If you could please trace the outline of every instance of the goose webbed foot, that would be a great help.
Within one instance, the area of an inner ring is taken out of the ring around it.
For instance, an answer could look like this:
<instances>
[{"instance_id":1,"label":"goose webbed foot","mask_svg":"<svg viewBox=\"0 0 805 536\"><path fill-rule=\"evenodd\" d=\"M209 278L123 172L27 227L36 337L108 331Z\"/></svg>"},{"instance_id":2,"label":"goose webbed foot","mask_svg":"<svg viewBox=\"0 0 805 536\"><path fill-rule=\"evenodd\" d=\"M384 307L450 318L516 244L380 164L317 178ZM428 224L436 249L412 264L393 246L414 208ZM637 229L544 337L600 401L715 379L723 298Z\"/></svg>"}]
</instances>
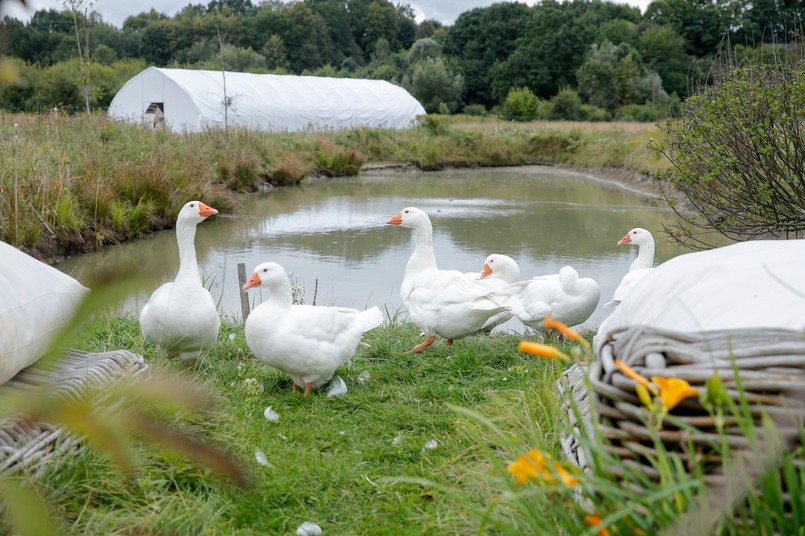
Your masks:
<instances>
[{"instance_id":1,"label":"goose webbed foot","mask_svg":"<svg viewBox=\"0 0 805 536\"><path fill-rule=\"evenodd\" d=\"M435 340L435 336L429 336L425 341L415 346L412 350L413 352L418 353L422 352L423 350L432 344Z\"/></svg>"}]
</instances>

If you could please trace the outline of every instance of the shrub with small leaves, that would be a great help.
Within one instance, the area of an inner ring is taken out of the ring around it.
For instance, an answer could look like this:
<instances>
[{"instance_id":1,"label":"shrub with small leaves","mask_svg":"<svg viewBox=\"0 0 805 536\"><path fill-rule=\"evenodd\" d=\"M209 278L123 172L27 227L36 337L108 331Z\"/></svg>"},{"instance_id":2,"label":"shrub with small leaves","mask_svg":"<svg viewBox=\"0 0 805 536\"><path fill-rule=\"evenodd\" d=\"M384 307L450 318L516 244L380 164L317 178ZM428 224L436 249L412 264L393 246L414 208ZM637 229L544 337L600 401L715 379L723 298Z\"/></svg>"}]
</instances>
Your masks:
<instances>
[{"instance_id":1,"label":"shrub with small leaves","mask_svg":"<svg viewBox=\"0 0 805 536\"><path fill-rule=\"evenodd\" d=\"M805 114L805 63L780 60L774 64L746 62L739 65L726 65L716 73L714 83L684 102L681 119L666 121L662 126L665 134L663 142L654 147L673 164L662 178L684 195L693 207L694 217L672 203L672 207L683 216L681 223L665 227L671 237L693 248L711 248L714 242L708 235L716 234L737 241L769 236L799 238L805 235L805 139L802 135L802 118Z\"/></svg>"},{"instance_id":2,"label":"shrub with small leaves","mask_svg":"<svg viewBox=\"0 0 805 536\"><path fill-rule=\"evenodd\" d=\"M524 87L522 88L514 88L510 90L503 104L503 111L504 117L511 120L524 121L532 120L538 117L540 99L529 89Z\"/></svg>"}]
</instances>

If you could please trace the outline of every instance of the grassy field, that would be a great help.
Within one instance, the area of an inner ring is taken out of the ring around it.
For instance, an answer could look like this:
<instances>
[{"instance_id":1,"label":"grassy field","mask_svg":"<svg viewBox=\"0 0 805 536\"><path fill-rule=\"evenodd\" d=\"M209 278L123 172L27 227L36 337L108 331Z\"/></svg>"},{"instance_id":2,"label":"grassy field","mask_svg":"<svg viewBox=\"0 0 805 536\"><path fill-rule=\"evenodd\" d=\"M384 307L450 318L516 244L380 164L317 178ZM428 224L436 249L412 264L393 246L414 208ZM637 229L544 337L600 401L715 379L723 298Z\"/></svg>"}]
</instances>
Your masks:
<instances>
[{"instance_id":1,"label":"grassy field","mask_svg":"<svg viewBox=\"0 0 805 536\"><path fill-rule=\"evenodd\" d=\"M517 350L522 337L510 333L462 338L450 349L440 340L421 355L409 352L422 339L417 328L395 317L366 335L351 364L337 371L348 387L346 395L329 398L326 386L307 397L293 391L291 379L256 360L245 345L243 325L224 323L217 344L190 369L177 360L168 360L142 339L136 317L114 315L93 321L72 344L87 351L126 349L142 354L159 380L149 393L155 405L145 411L159 415L164 429L193 437L191 445L207 445L227 453L246 475L241 486L187 455L195 447L169 448L141 435L131 435L130 453L135 473L128 479L102 435L95 433L94 447L68 453L48 465L42 477L0 478L0 492L7 498L10 483L40 499L56 527L50 534L249 534L293 534L304 523L315 523L327 534L560 534L577 535L646 534L794 534L805 522L805 469L801 445L782 454L755 447L749 465L780 456L780 461L758 481L742 476L731 500L709 494L703 468L717 462L726 473L745 474L747 462L723 444L713 457L701 454L694 465L667 451L656 437L650 466L663 476L658 482L647 477L646 468L602 449L600 436L580 436L594 455L591 472L581 472L562 460L559 438L570 430L555 384L570 364L558 359L542 359ZM197 386L213 404L192 409L173 404L164 387ZM733 430L749 423L745 436L753 442L752 419L745 398L717 411ZM578 355L579 344L551 338L548 343L568 355ZM119 415L109 430L118 434L132 425ZM712 405L719 388L697 394ZM5 521L4 533L27 533ZM279 417L272 422L264 415L269 406ZM24 515L43 515L29 504ZM776 437L769 427L762 438Z\"/></svg>"},{"instance_id":2,"label":"grassy field","mask_svg":"<svg viewBox=\"0 0 805 536\"><path fill-rule=\"evenodd\" d=\"M422 355L408 352L420 339L417 328L394 321L369 333L351 365L338 372L349 387L346 396L329 398L324 388L307 398L292 391L291 379L255 360L246 347L242 325L224 325L218 345L189 372L181 363L167 361L141 339L136 318L123 316L95 322L81 337L78 345L87 350L127 349L143 354L153 367L165 369L204 385L216 400L211 414L178 414L174 424L225 448L244 463L251 483L243 490L174 454L143 444L138 447L139 470L136 485L125 485L118 468L96 450L86 450L50 467L37 486L66 531L90 534L290 534L306 520L320 525L326 534L470 534L484 524L494 532L518 534L527 529L517 512L500 502L509 476L500 474L475 436L479 423L457 409L464 408L480 413L508 432L514 444L527 448L537 435L555 446L557 403L550 389L564 366L560 363L527 356L517 350L518 338L512 335L477 336L457 341L452 350L439 342ZM512 461L517 453L501 449L496 453L502 463ZM279 415L278 422L267 422L263 412L270 405ZM257 463L256 452L265 453L266 465ZM427 480L431 484L415 483L411 479Z\"/></svg>"}]
</instances>

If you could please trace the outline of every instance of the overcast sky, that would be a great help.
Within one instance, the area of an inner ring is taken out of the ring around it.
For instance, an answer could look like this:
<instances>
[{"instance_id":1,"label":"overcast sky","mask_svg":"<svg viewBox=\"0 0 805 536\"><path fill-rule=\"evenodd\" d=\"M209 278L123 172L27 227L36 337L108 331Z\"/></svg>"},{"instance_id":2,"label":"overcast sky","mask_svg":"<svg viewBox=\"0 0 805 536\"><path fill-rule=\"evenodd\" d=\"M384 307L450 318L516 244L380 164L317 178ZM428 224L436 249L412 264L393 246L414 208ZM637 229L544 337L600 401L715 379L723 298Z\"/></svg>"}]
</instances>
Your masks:
<instances>
[{"instance_id":1,"label":"overcast sky","mask_svg":"<svg viewBox=\"0 0 805 536\"><path fill-rule=\"evenodd\" d=\"M169 16L173 16L183 7L189 4L199 4L206 5L210 0L149 0L141 1L119 0L85 0L85 5L92 5L92 9L102 14L105 21L120 28L126 17L150 10L152 8ZM395 4L409 4L414 10L417 20L434 19L451 26L459 14L474 8L488 6L502 0L391 0ZM64 0L27 0L28 8L24 7L16 0L1 0L0 5L0 16L9 15L27 22L35 11L45 9L64 10ZM651 0L617 0L622 3L627 3L643 10ZM538 0L521 0L522 2L532 5ZM252 0L253 4L259 5L261 0Z\"/></svg>"}]
</instances>

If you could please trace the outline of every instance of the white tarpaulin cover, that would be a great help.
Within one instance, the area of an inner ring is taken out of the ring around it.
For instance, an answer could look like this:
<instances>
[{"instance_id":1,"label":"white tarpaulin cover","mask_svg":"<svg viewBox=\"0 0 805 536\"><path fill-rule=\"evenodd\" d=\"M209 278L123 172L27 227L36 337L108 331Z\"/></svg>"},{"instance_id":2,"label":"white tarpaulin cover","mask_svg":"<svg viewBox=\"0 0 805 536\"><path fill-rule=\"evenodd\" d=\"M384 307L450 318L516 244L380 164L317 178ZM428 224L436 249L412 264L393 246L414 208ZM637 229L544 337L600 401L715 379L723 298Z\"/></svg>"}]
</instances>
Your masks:
<instances>
[{"instance_id":1,"label":"white tarpaulin cover","mask_svg":"<svg viewBox=\"0 0 805 536\"><path fill-rule=\"evenodd\" d=\"M805 240L764 240L745 242L711 250L680 255L656 267L635 285L616 309L601 325L595 338L596 351L600 350L610 334L623 327L642 325L671 330L694 333L724 329L747 329L780 328L802 331L805 336Z\"/></svg>"},{"instance_id":2,"label":"white tarpaulin cover","mask_svg":"<svg viewBox=\"0 0 805 536\"><path fill-rule=\"evenodd\" d=\"M21 370L40 358L57 332L70 320L76 308L87 292L85 287L68 275L31 257L6 243L0 242L0 300L0 383L5 383Z\"/></svg>"},{"instance_id":3,"label":"white tarpaulin cover","mask_svg":"<svg viewBox=\"0 0 805 536\"><path fill-rule=\"evenodd\" d=\"M359 127L371 127L400 129L415 126L417 115L425 115L425 109L405 89L382 80L355 79L229 72L199 70L169 69L149 67L128 81L111 102L108 114L115 119L152 125L162 123L175 132L197 132L207 129L228 126L275 132L292 132L309 129L326 130Z\"/></svg>"}]
</instances>

